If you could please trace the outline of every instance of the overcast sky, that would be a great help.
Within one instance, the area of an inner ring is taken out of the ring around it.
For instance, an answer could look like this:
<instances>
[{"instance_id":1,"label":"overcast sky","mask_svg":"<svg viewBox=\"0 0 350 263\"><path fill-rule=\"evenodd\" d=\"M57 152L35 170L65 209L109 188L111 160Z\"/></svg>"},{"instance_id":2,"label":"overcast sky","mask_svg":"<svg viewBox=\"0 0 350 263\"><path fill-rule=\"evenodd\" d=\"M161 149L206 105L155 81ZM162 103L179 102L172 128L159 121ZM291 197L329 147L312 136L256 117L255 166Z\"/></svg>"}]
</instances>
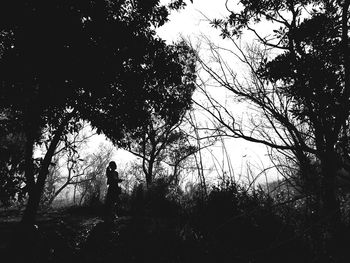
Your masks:
<instances>
[{"instance_id":1,"label":"overcast sky","mask_svg":"<svg viewBox=\"0 0 350 263\"><path fill-rule=\"evenodd\" d=\"M219 45L227 47L227 42L225 43L220 36L220 32L212 27L208 21L208 19L219 18L226 17L229 13L225 6L226 0L194 0L193 4L189 3L185 9L175 12L170 15L170 21L160 28L157 31L160 37L166 40L170 43L175 42L181 37L192 40L194 43L198 37L203 34L211 40ZM226 140L226 147L230 153L230 157L236 174L245 173L245 172L241 170L246 168L244 164L251 161L252 165L259 166L257 170L268 167L270 165L265 146L247 142L241 139L232 139L230 140ZM222 159L220 146L217 150L212 150L218 155L218 159ZM231 1L230 9L237 8L237 6L232 6L235 1ZM275 173L270 173L271 179L275 177ZM239 111L246 111L247 109L240 108ZM166 3L170 1L165 0L161 3ZM235 69L239 71L241 69L237 68Z\"/></svg>"},{"instance_id":2,"label":"overcast sky","mask_svg":"<svg viewBox=\"0 0 350 263\"><path fill-rule=\"evenodd\" d=\"M158 35L169 43L178 41L182 37L193 40L193 43L202 34L210 38L210 40L222 45L224 43L219 34L220 32L212 27L209 23L207 18L211 19L225 17L228 13L225 6L226 0L194 0L193 4L189 3L185 9L174 12L169 17L170 21L157 30ZM245 173L245 163L250 162L254 165L259 166L258 170L268 166L269 164L266 154L266 150L265 146L249 143L241 139L232 139L230 140L226 140L226 147L229 152L233 167L237 176L241 173ZM120 169L123 169L128 161L134 159L133 155L120 149L116 153L113 159L115 159ZM105 136L98 136L92 139L94 142L90 150L94 151L99 143L106 142ZM218 147L210 149L216 156L218 162L222 162L222 149L220 145ZM215 161L213 157L208 157L208 164ZM167 0L163 0L162 3L170 2ZM216 163L216 165L220 165L220 163ZM274 178L276 176L270 175Z\"/></svg>"},{"instance_id":3,"label":"overcast sky","mask_svg":"<svg viewBox=\"0 0 350 263\"><path fill-rule=\"evenodd\" d=\"M193 4L189 3L185 9L176 12L172 12L170 16L170 21L163 26L158 30L158 34L164 39L168 41L175 41L182 35L185 37L193 37L202 33L213 37L218 39L218 31L212 28L211 27L205 17L208 17L209 19L218 18L222 17L228 14L225 5L226 0L194 0ZM170 2L168 0L160 1L164 3Z\"/></svg>"}]
</instances>

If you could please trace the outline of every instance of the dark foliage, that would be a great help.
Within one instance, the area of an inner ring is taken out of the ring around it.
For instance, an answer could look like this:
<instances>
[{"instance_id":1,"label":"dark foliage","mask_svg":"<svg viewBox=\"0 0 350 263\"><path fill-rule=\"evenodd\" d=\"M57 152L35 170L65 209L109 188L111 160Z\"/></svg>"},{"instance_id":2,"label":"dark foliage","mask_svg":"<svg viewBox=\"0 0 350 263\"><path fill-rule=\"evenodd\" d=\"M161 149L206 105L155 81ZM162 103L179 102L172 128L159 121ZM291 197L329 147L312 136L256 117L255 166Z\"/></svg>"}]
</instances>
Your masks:
<instances>
[{"instance_id":1,"label":"dark foliage","mask_svg":"<svg viewBox=\"0 0 350 263\"><path fill-rule=\"evenodd\" d=\"M171 190L168 183L166 179L157 179L153 184L148 187L142 184L135 186L131 198L130 207L130 211L132 215L137 216L146 216L166 218L172 218L176 217L180 215L181 208L179 203L171 197Z\"/></svg>"},{"instance_id":2,"label":"dark foliage","mask_svg":"<svg viewBox=\"0 0 350 263\"><path fill-rule=\"evenodd\" d=\"M11 121L4 113L0 118L0 206L8 206L14 201L20 201L23 199L26 192L24 185L25 182L23 177L24 167L24 147L25 139L24 134L19 131L11 128L14 126L15 119Z\"/></svg>"},{"instance_id":3,"label":"dark foliage","mask_svg":"<svg viewBox=\"0 0 350 263\"><path fill-rule=\"evenodd\" d=\"M37 262L72 262L78 260L85 262L150 262L278 262L347 262L350 256L346 247L349 240L348 229L343 229L343 239L338 242L337 247L322 250L326 232L317 225L317 220L310 224L313 219L305 210L307 204L306 200L292 201L280 197L273 199L261 190L248 191L242 186L230 183L219 185L213 188L207 198L203 199L201 193L174 194L160 183L148 192L138 189L138 206L131 205L132 210L126 205L125 214L114 222L106 223L96 217L101 211L88 207L76 207L60 211L57 218L41 222L38 228L32 226L24 225L7 241L14 245L5 251L13 254L22 245L27 252L27 256L37 260ZM10 233L9 223L0 225L6 239L6 230ZM18 254L19 263L23 254ZM23 240L23 232L27 233ZM30 240L30 246L26 245Z\"/></svg>"},{"instance_id":4,"label":"dark foliage","mask_svg":"<svg viewBox=\"0 0 350 263\"><path fill-rule=\"evenodd\" d=\"M58 126L67 107L74 108L78 117L87 119L110 136L117 140L122 136L126 128L135 128L145 121L151 106L164 117L169 115L169 104L173 114L180 110L188 103L183 99L194 90L180 80L183 75L182 66L179 62L179 55L184 53L185 47L166 46L162 40L156 37L153 28L167 20L168 11L156 1L145 4L141 1L135 1L133 5L127 1L55 1L48 3L44 1L27 1L1 5L2 44L1 69L2 75L1 82L2 90L0 98L2 106L24 113L23 118L29 118L34 130L48 124ZM183 94L180 90L187 92L185 97L175 97Z\"/></svg>"},{"instance_id":5,"label":"dark foliage","mask_svg":"<svg viewBox=\"0 0 350 263\"><path fill-rule=\"evenodd\" d=\"M195 78L193 62L187 63L191 50L183 43L176 45L168 45L155 35L155 29L165 23L169 14L169 9L156 1L109 1L105 0L87 1L38 1L21 1L1 2L0 7L0 88L0 112L9 112L17 117L16 128L25 135L24 172L29 198L24 220L33 221L45 183L48 169L55 149L64 136L79 129L78 121L82 119L87 121L100 132L104 133L117 144L122 145L130 134L137 134L140 129L150 121L154 113L167 122L176 122L185 110L190 107ZM33 150L35 145L42 142L43 128L50 131L49 147L45 156L39 163L39 170L34 170ZM184 6L184 1L173 1L173 5L168 8L176 9Z\"/></svg>"},{"instance_id":6,"label":"dark foliage","mask_svg":"<svg viewBox=\"0 0 350 263\"><path fill-rule=\"evenodd\" d=\"M222 262L229 262L233 260L240 262L309 262L311 254L302 238L298 237L291 224L286 224L276 212L274 208L274 201L262 191L255 191L249 192L243 187L230 182L213 188L204 204L200 204L200 209L195 213L190 216L195 232L200 236L208 251L209 262L215 260ZM298 250L298 254L293 253Z\"/></svg>"}]
</instances>

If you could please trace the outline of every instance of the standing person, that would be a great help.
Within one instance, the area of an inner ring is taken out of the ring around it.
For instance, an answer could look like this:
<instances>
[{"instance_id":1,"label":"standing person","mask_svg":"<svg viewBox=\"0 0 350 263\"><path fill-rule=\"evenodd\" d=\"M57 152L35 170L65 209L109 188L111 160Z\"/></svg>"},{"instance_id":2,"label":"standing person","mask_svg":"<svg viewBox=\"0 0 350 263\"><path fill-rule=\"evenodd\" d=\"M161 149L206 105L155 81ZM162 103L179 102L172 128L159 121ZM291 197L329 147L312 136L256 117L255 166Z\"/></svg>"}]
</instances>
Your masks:
<instances>
[{"instance_id":1,"label":"standing person","mask_svg":"<svg viewBox=\"0 0 350 263\"><path fill-rule=\"evenodd\" d=\"M120 192L120 188L117 184L123 180L119 179L119 175L117 171L116 172L117 167L116 163L113 161L111 161L108 166L106 170L107 182L108 187L106 196L105 205L105 218L106 220L110 220L114 218L115 214L115 208Z\"/></svg>"}]
</instances>

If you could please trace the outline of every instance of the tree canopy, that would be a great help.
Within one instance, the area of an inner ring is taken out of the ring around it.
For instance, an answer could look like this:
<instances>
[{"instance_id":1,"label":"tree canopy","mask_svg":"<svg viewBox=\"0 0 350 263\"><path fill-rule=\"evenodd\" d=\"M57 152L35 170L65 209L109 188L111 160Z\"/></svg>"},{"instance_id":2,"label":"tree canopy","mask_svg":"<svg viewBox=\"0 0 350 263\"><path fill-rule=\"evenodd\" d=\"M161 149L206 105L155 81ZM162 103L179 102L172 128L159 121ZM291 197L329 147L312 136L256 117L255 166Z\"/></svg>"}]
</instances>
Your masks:
<instances>
[{"instance_id":1,"label":"tree canopy","mask_svg":"<svg viewBox=\"0 0 350 263\"><path fill-rule=\"evenodd\" d=\"M175 85L181 81L182 69L176 57L178 50L174 47L168 46L155 35L154 29L167 21L168 10L155 1L145 3L139 1L57 1L20 1L1 5L1 36L2 48L0 65L1 73L1 106L28 113L32 125L36 115L38 124L55 123L67 108L75 109L77 116L88 119L97 125L103 113L107 119L118 118L118 127L131 127L145 119L145 110L153 107L164 115L169 105L163 105L171 96L166 97L165 86L174 96Z\"/></svg>"},{"instance_id":2,"label":"tree canopy","mask_svg":"<svg viewBox=\"0 0 350 263\"><path fill-rule=\"evenodd\" d=\"M0 103L2 111L9 111L17 117L17 125L25 136L25 177L30 196L34 196L33 207L37 206L45 181L48 167L58 143L64 134L77 129L77 120L81 119L89 121L99 132L103 132L116 143L121 143L125 134L138 129L155 113L169 121L178 119L182 111L189 107L194 87L194 74L193 67L188 67L186 57L190 50L184 44L168 45L156 35L155 29L166 22L170 9L178 9L185 5L184 1L172 1L168 7L162 5L157 1L109 1L105 0L79 1L39 1L13 1L0 3L0 90ZM34 144L42 142L42 129L50 126L52 133L50 146L40 165L38 175L34 177L33 154Z\"/></svg>"}]
</instances>

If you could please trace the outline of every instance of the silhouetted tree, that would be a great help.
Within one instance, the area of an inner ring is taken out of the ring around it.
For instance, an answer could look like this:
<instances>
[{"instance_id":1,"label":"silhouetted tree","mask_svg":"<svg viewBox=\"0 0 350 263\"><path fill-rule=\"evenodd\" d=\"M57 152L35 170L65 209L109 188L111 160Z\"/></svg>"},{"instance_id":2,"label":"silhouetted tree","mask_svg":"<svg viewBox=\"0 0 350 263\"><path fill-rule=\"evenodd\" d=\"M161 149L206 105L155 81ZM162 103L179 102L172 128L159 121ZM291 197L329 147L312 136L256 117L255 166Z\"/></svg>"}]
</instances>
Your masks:
<instances>
[{"instance_id":1,"label":"silhouetted tree","mask_svg":"<svg viewBox=\"0 0 350 263\"><path fill-rule=\"evenodd\" d=\"M166 176L169 183L178 181L179 175L180 165L184 160L197 151L196 147L190 144L190 143L185 132L181 130L179 126L182 124L182 119L180 122L173 124L165 123L159 119L155 119L145 128L143 136L138 136L125 148L130 152L141 159L142 163L142 169L147 186L150 186L157 175L161 175Z\"/></svg>"},{"instance_id":2,"label":"silhouetted tree","mask_svg":"<svg viewBox=\"0 0 350 263\"><path fill-rule=\"evenodd\" d=\"M178 129L183 123L184 116L191 106L191 98L194 90L195 72L195 54L185 42L180 42L175 47L182 52L177 58L174 57L182 67L179 73L182 77L180 84L175 90L172 86L164 87L164 91L158 93L152 96L159 97L159 101L163 101L163 104L157 106L149 111L149 115L143 125L138 129L125 133L125 137L117 143L121 145L130 152L142 159L142 169L144 173L147 185L151 184L155 175L155 168L161 168L161 162L166 162L167 155L166 152L178 145L178 148L185 147L183 142L180 146L181 139L183 141L184 134ZM156 82L150 81L151 88L155 88ZM115 137L112 133L111 138ZM188 145L189 150L192 147ZM171 84L173 80L168 83Z\"/></svg>"},{"instance_id":3,"label":"silhouetted tree","mask_svg":"<svg viewBox=\"0 0 350 263\"><path fill-rule=\"evenodd\" d=\"M335 180L340 161L337 149L340 141L345 141L342 151L347 155L350 105L350 81L348 27L350 1L263 1L240 1L241 7L239 11L231 10L228 18L213 21L213 25L221 29L223 38L240 37L244 32L249 31L269 50L274 50L278 55L262 57L257 71L258 81L266 87L270 86L275 95L275 101L269 101L267 96L260 96L259 89L251 97L263 105L268 104L282 99L290 105L284 109L291 117L307 129L307 133L293 132L291 134L301 147L302 153L310 154L320 162L321 171L320 180L320 195L323 214L331 229L336 228L340 221L340 211ZM259 30L255 25L263 21L271 24L272 32L268 35ZM289 121L284 124L281 118L280 122L285 128L294 130Z\"/></svg>"},{"instance_id":4,"label":"silhouetted tree","mask_svg":"<svg viewBox=\"0 0 350 263\"><path fill-rule=\"evenodd\" d=\"M92 131L86 134L87 125L81 122L81 125L76 132L63 137L54 154L52 162L49 169L43 195L41 202L47 206L50 206L56 197L69 186L73 186L75 190L78 184L86 181L91 181L91 179L84 179L87 170L91 167L92 163L91 164L84 160L86 156L81 155L83 151L86 150L87 144L90 138L97 134ZM47 146L44 141L45 146Z\"/></svg>"},{"instance_id":5,"label":"silhouetted tree","mask_svg":"<svg viewBox=\"0 0 350 263\"><path fill-rule=\"evenodd\" d=\"M109 1L105 0L85 1L60 1L25 1L0 3L0 68L1 74L0 81L1 87L0 100L1 108L18 113L18 124L25 136L25 177L29 198L23 217L24 222L34 222L51 159L62 136L77 129L76 123L81 119L89 121L100 132L104 132L118 143L127 131L136 130L148 120L153 110L163 118L176 118L176 114L189 104L193 86L188 78L184 78L183 62L180 57L184 50L175 46L168 46L155 35L154 29L167 22L168 10L157 1ZM45 156L40 162L39 171L35 173L33 163L33 151L35 144L41 142L42 129L48 126L52 129L52 139ZM177 94L188 93L187 100Z\"/></svg>"}]
</instances>

